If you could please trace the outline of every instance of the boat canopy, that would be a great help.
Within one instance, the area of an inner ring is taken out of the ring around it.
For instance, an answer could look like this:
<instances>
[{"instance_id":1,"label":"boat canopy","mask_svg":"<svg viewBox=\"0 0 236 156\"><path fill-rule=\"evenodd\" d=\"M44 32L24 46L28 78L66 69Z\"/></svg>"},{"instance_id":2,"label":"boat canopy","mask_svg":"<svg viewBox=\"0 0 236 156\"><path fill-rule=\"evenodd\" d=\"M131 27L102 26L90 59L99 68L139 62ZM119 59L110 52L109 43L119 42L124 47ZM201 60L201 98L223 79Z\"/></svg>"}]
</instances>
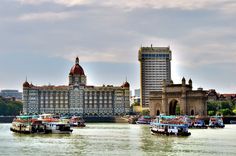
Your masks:
<instances>
[{"instance_id":1,"label":"boat canopy","mask_svg":"<svg viewBox=\"0 0 236 156\"><path fill-rule=\"evenodd\" d=\"M16 118L23 119L32 119L32 116L22 115L24 116L16 116Z\"/></svg>"},{"instance_id":2,"label":"boat canopy","mask_svg":"<svg viewBox=\"0 0 236 156\"><path fill-rule=\"evenodd\" d=\"M171 126L183 128L188 128L188 125L186 124L169 124L157 123L153 123L153 125L160 126Z\"/></svg>"}]
</instances>

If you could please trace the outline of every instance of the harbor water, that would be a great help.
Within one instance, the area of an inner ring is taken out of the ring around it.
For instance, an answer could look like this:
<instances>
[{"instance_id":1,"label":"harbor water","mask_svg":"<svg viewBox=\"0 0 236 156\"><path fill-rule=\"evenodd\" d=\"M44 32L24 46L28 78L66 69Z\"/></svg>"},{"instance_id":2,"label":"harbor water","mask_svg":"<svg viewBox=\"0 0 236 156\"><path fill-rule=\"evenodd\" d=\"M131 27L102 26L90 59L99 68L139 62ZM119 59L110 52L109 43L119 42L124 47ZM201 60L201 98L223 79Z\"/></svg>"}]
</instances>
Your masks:
<instances>
[{"instance_id":1,"label":"harbor water","mask_svg":"<svg viewBox=\"0 0 236 156\"><path fill-rule=\"evenodd\" d=\"M74 155L78 156L83 155L120 155L133 155L137 156L142 155L169 155L192 155L190 156L199 155L217 155L236 156L236 125L228 125L223 129L190 129L191 136L187 137L164 136L152 135L150 132L149 126L143 125L120 124L116 123L92 123L83 128L74 128L73 134L42 134L25 135L23 134L16 134L10 131L11 124L0 124L0 155L6 156L10 155L15 156L39 156L43 155L58 156L65 155L67 156Z\"/></svg>"}]
</instances>

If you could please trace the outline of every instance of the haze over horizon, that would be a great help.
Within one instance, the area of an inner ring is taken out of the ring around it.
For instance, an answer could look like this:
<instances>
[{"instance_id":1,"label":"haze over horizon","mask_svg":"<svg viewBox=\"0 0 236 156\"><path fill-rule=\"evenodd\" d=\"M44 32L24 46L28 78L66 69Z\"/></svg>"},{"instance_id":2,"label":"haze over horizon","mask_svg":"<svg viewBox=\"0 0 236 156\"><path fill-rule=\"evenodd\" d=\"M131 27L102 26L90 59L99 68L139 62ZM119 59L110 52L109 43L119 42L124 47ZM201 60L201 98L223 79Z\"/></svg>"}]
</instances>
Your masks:
<instances>
[{"instance_id":1,"label":"haze over horizon","mask_svg":"<svg viewBox=\"0 0 236 156\"><path fill-rule=\"evenodd\" d=\"M196 0L151 0L147 1L137 0L122 0L118 1L114 0L2 0L0 3L0 76L0 90L5 89L17 89L22 90L22 84L27 76L29 81L36 85L67 85L69 72L74 63L75 57L79 56L81 65L87 77L88 85L121 85L127 78L131 85L132 90L140 87L140 78L138 56L138 51L141 46L169 46L172 51L172 78L175 83L180 83L183 76L187 79L192 78L194 88L203 87L203 89L216 89L217 92L224 93L236 93L236 72L235 68L236 64L236 32L234 31L236 26L236 1L228 0L204 0L200 1Z\"/></svg>"}]
</instances>

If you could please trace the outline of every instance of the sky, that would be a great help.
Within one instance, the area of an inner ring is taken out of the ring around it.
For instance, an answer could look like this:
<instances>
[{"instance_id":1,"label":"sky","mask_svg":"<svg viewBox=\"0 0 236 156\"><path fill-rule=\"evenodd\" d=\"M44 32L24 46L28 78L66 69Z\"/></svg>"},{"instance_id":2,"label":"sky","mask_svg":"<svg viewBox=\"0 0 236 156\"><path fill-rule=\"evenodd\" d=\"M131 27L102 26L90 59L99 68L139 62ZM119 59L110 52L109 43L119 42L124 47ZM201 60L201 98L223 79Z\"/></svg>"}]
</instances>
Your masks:
<instances>
[{"instance_id":1,"label":"sky","mask_svg":"<svg viewBox=\"0 0 236 156\"><path fill-rule=\"evenodd\" d=\"M68 84L68 76L70 68L74 65L75 57L78 56L87 78L88 85L121 85L127 79L130 83L132 90L140 87L140 72L138 58L138 51L141 46L169 46L172 51L172 78L175 83L180 83L182 78L192 79L194 88L213 89L221 93L236 93L236 33L235 29L236 25L236 0L230 0L114 0L0 0L0 89L17 89L22 90L22 85L27 76L28 81L36 85L64 85Z\"/></svg>"}]
</instances>

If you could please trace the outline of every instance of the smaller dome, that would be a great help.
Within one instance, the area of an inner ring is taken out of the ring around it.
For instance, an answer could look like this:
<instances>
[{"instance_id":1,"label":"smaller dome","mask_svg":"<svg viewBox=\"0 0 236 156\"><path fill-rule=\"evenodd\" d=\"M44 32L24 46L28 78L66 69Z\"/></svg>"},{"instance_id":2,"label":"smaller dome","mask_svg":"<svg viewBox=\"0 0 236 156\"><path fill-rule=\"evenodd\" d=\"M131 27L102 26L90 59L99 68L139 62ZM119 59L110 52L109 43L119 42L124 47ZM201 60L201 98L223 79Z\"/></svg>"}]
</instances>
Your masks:
<instances>
[{"instance_id":1,"label":"smaller dome","mask_svg":"<svg viewBox=\"0 0 236 156\"><path fill-rule=\"evenodd\" d=\"M30 85L26 80L23 84L23 87L30 87Z\"/></svg>"},{"instance_id":2,"label":"smaller dome","mask_svg":"<svg viewBox=\"0 0 236 156\"><path fill-rule=\"evenodd\" d=\"M127 81L121 86L129 88L130 86L130 85Z\"/></svg>"}]
</instances>

